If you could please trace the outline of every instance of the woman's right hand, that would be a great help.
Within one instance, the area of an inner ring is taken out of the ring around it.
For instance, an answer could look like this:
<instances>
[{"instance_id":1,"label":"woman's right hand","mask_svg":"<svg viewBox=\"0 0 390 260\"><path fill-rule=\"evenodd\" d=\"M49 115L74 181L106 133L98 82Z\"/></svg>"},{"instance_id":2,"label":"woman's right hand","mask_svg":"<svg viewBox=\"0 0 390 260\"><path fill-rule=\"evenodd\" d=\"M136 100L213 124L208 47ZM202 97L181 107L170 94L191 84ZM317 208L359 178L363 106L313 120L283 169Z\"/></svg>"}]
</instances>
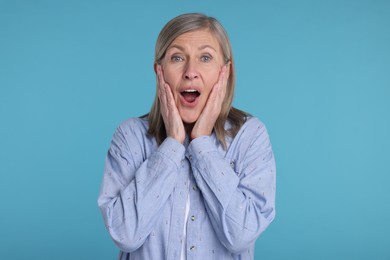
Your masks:
<instances>
[{"instance_id":1,"label":"woman's right hand","mask_svg":"<svg viewBox=\"0 0 390 260\"><path fill-rule=\"evenodd\" d=\"M167 136L171 137L175 139L179 142L183 144L185 139L185 132L184 125L181 118L178 110L176 106L170 86L165 82L161 65L157 64L157 89L158 95L160 102L160 108L161 112L164 122L166 130Z\"/></svg>"}]
</instances>

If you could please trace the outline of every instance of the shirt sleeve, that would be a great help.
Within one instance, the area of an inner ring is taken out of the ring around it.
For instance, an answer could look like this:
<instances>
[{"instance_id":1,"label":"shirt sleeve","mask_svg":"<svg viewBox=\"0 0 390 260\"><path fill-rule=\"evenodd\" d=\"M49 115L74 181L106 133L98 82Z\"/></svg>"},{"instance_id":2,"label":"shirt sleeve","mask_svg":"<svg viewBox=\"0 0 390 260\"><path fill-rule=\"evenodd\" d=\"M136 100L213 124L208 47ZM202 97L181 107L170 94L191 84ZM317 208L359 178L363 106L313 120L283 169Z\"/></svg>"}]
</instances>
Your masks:
<instances>
[{"instance_id":1,"label":"shirt sleeve","mask_svg":"<svg viewBox=\"0 0 390 260\"><path fill-rule=\"evenodd\" d=\"M181 161L184 157L185 150L184 146L172 138L168 138L153 152L145 159L143 154L145 150L141 137L133 131L124 130L119 126L114 135L106 159L103 179L98 200L98 204L102 214L106 226L113 240L122 251L127 252L132 252L139 248L144 242L152 230L161 210L175 186L181 165Z\"/></svg>"},{"instance_id":2,"label":"shirt sleeve","mask_svg":"<svg viewBox=\"0 0 390 260\"><path fill-rule=\"evenodd\" d=\"M214 229L221 243L232 253L239 253L253 245L258 236L264 231L274 218L275 214L275 162L267 130L258 120L251 120L250 126L246 127L245 133L241 133L236 149L240 149L239 161L231 162L225 159L223 154L218 150L211 136L204 136L194 139L189 146L194 177L203 196L206 209Z\"/></svg>"}]
</instances>

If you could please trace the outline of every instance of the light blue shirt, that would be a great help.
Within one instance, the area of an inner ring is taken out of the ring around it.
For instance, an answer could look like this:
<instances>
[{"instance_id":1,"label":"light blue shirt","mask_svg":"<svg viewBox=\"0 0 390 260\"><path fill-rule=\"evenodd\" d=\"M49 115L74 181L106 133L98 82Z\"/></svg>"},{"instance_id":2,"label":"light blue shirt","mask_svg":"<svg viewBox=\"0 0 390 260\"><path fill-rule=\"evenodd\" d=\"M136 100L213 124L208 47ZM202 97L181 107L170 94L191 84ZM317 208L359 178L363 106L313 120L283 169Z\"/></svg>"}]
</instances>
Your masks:
<instances>
[{"instance_id":1,"label":"light blue shirt","mask_svg":"<svg viewBox=\"0 0 390 260\"><path fill-rule=\"evenodd\" d=\"M124 122L116 129L106 159L103 179L98 201L108 232L120 250L119 259L170 259L175 260L180 259L183 242L187 259L253 259L255 241L274 219L275 213L275 162L268 134L264 125L256 118L250 116L234 138L227 138L228 150L224 150L217 140L215 135L198 137L190 142L186 141L184 145L169 137L159 146L153 137L148 134L148 122L146 118L133 118ZM187 195L190 199L189 218L185 219ZM183 228L186 223L186 237L183 237Z\"/></svg>"}]
</instances>

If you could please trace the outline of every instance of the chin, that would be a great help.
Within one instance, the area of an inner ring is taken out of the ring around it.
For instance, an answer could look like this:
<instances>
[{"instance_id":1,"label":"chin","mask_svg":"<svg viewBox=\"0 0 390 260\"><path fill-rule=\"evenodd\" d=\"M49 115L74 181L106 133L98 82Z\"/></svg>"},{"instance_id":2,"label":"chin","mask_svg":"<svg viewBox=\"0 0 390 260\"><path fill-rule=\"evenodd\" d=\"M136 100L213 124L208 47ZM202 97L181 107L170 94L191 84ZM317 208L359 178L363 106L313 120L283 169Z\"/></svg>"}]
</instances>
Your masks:
<instances>
[{"instance_id":1,"label":"chin","mask_svg":"<svg viewBox=\"0 0 390 260\"><path fill-rule=\"evenodd\" d=\"M187 125L190 125L195 123L197 121L195 120L188 120L182 119L183 123Z\"/></svg>"},{"instance_id":2,"label":"chin","mask_svg":"<svg viewBox=\"0 0 390 260\"><path fill-rule=\"evenodd\" d=\"M199 116L192 116L184 115L186 116L181 115L182 120L184 124L193 124L197 121L198 117Z\"/></svg>"}]
</instances>

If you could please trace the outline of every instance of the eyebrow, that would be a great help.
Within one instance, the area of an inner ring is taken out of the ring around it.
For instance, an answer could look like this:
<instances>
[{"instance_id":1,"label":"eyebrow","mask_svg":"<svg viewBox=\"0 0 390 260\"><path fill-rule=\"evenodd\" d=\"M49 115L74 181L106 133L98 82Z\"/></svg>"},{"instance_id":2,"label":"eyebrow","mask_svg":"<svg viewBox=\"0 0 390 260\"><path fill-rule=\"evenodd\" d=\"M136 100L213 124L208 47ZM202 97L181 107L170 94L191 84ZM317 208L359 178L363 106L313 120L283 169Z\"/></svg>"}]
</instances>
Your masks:
<instances>
[{"instance_id":1,"label":"eyebrow","mask_svg":"<svg viewBox=\"0 0 390 260\"><path fill-rule=\"evenodd\" d=\"M218 51L210 45L206 45L208 44L204 45L203 45L198 48L199 50L203 50L204 49L209 48L215 51L216 52Z\"/></svg>"},{"instance_id":2,"label":"eyebrow","mask_svg":"<svg viewBox=\"0 0 390 260\"><path fill-rule=\"evenodd\" d=\"M207 48L209 48L215 51L216 52L218 51L210 45L205 44L207 45L202 45L197 49L199 50L203 50ZM182 51L185 51L185 48L179 45L175 44L171 46L168 49L168 50L174 48L176 48Z\"/></svg>"},{"instance_id":3,"label":"eyebrow","mask_svg":"<svg viewBox=\"0 0 390 260\"><path fill-rule=\"evenodd\" d=\"M168 48L167 50L174 48L176 48L182 51L186 50L184 49L185 48L179 45L173 44L175 45L173 45L169 47Z\"/></svg>"}]
</instances>

